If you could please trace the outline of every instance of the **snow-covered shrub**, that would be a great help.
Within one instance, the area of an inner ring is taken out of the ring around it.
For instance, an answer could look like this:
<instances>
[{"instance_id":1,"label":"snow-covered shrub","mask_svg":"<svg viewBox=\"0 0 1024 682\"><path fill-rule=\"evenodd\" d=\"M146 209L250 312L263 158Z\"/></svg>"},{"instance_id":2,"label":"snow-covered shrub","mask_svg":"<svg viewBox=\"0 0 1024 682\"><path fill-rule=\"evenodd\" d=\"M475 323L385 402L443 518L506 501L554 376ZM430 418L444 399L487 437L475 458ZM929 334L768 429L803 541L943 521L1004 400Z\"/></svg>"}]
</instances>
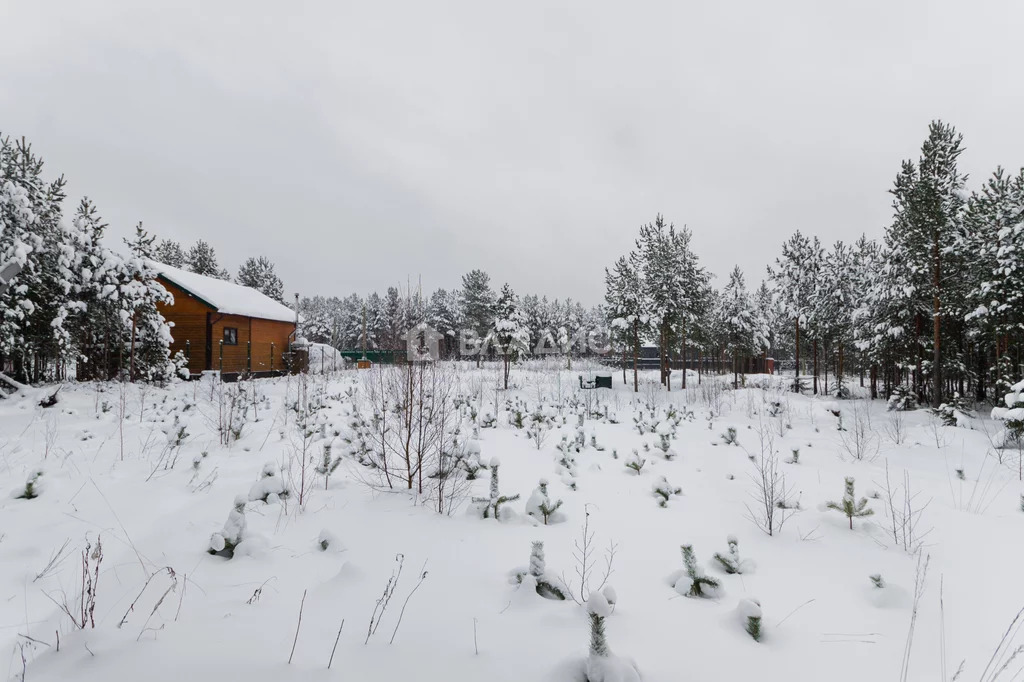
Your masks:
<instances>
[{"instance_id":1,"label":"snow-covered shrub","mask_svg":"<svg viewBox=\"0 0 1024 682\"><path fill-rule=\"evenodd\" d=\"M692 545L681 545L684 569L673 573L669 578L670 583L676 592L684 596L703 598L710 598L716 596L720 585L718 580L707 575L698 565Z\"/></svg>"},{"instance_id":2,"label":"snow-covered shrub","mask_svg":"<svg viewBox=\"0 0 1024 682\"><path fill-rule=\"evenodd\" d=\"M596 434L591 434L590 441L590 446L599 452L603 452L605 449L604 445L599 444L596 438Z\"/></svg>"},{"instance_id":3,"label":"snow-covered shrub","mask_svg":"<svg viewBox=\"0 0 1024 682\"><path fill-rule=\"evenodd\" d=\"M738 550L738 539L731 535L727 537L728 553L724 555L720 553L715 553L713 557L727 574L742 574L748 572L751 568L751 562L740 558Z\"/></svg>"},{"instance_id":4,"label":"snow-covered shrub","mask_svg":"<svg viewBox=\"0 0 1024 682\"><path fill-rule=\"evenodd\" d=\"M723 442L728 445L738 446L737 432L736 428L731 426L726 429L726 432L720 435Z\"/></svg>"},{"instance_id":5,"label":"snow-covered shrub","mask_svg":"<svg viewBox=\"0 0 1024 682\"><path fill-rule=\"evenodd\" d=\"M240 495L234 499L234 505L222 530L212 535L209 542L208 553L225 557L229 559L233 557L235 549L242 540L246 529L245 506L249 500L244 496Z\"/></svg>"},{"instance_id":6,"label":"snow-covered shrub","mask_svg":"<svg viewBox=\"0 0 1024 682\"><path fill-rule=\"evenodd\" d=\"M27 479L23 489L21 489L15 497L18 499L33 499L39 496L41 489L40 479L43 475L43 471L34 471Z\"/></svg>"},{"instance_id":7,"label":"snow-covered shrub","mask_svg":"<svg viewBox=\"0 0 1024 682\"><path fill-rule=\"evenodd\" d=\"M334 535L328 529L322 529L318 536L317 545L321 551L326 551L331 546L337 544Z\"/></svg>"},{"instance_id":8,"label":"snow-covered shrub","mask_svg":"<svg viewBox=\"0 0 1024 682\"><path fill-rule=\"evenodd\" d=\"M552 501L548 492L548 480L540 479L538 487L533 491L526 504L526 514L540 521L545 525L566 521L564 514L558 511L563 504L563 500Z\"/></svg>"},{"instance_id":9,"label":"snow-covered shrub","mask_svg":"<svg viewBox=\"0 0 1024 682\"><path fill-rule=\"evenodd\" d=\"M995 442L997 447L1005 448L1024 445L1024 381L1012 386L1003 399L1004 407L994 407L991 412L992 418L1003 422L1003 429L996 435Z\"/></svg>"},{"instance_id":10,"label":"snow-covered shrub","mask_svg":"<svg viewBox=\"0 0 1024 682\"><path fill-rule=\"evenodd\" d=\"M490 473L490 493L489 498L473 498L474 508L484 519L493 518L500 521L502 518L501 505L518 500L521 495L505 496L499 493L499 474L500 460L496 457L492 457L489 463Z\"/></svg>"},{"instance_id":11,"label":"snow-covered shrub","mask_svg":"<svg viewBox=\"0 0 1024 682\"><path fill-rule=\"evenodd\" d=\"M881 589L886 587L886 583L883 578L881 574L874 574L869 576L869 579L875 588Z\"/></svg>"},{"instance_id":12,"label":"snow-covered shrub","mask_svg":"<svg viewBox=\"0 0 1024 682\"><path fill-rule=\"evenodd\" d=\"M855 481L853 477L846 477L844 494L841 502L828 502L825 506L829 509L837 511L848 517L850 530L853 530L853 519L856 518L869 516L875 514L872 509L867 508L868 502L868 498L855 499L854 485Z\"/></svg>"},{"instance_id":13,"label":"snow-covered shrub","mask_svg":"<svg viewBox=\"0 0 1024 682\"><path fill-rule=\"evenodd\" d=\"M800 464L799 459L800 453L799 448L796 447L792 448L792 455L790 459L785 461L786 463L793 464Z\"/></svg>"},{"instance_id":14,"label":"snow-covered shrub","mask_svg":"<svg viewBox=\"0 0 1024 682\"><path fill-rule=\"evenodd\" d=\"M263 467L260 478L250 489L248 496L248 501L260 501L270 504L276 503L281 499L288 497L289 492L284 481L278 474L277 466L272 462L268 462Z\"/></svg>"},{"instance_id":15,"label":"snow-covered shrub","mask_svg":"<svg viewBox=\"0 0 1024 682\"><path fill-rule=\"evenodd\" d=\"M497 418L491 411L486 411L479 417L479 424L480 428L495 428L497 424Z\"/></svg>"},{"instance_id":16,"label":"snow-covered shrub","mask_svg":"<svg viewBox=\"0 0 1024 682\"><path fill-rule=\"evenodd\" d=\"M901 384L893 387L888 400L888 411L906 411L915 409L917 405L917 398L911 389Z\"/></svg>"},{"instance_id":17,"label":"snow-covered shrub","mask_svg":"<svg viewBox=\"0 0 1024 682\"><path fill-rule=\"evenodd\" d=\"M967 402L958 392L954 392L952 398L947 402L943 403L938 407L932 409L932 413L939 419L944 426L958 426L962 421L966 423L971 416L971 412L970 407Z\"/></svg>"},{"instance_id":18,"label":"snow-covered shrub","mask_svg":"<svg viewBox=\"0 0 1024 682\"><path fill-rule=\"evenodd\" d=\"M680 487L673 487L667 480L665 476L662 475L657 477L652 486L652 493L657 500L659 506L664 508L672 496L678 496L682 492Z\"/></svg>"},{"instance_id":19,"label":"snow-covered shrub","mask_svg":"<svg viewBox=\"0 0 1024 682\"><path fill-rule=\"evenodd\" d=\"M638 475L640 474L643 468L646 463L646 459L642 458L639 454L636 449L634 449L630 458L627 459L625 463L626 468L632 471Z\"/></svg>"},{"instance_id":20,"label":"snow-covered shrub","mask_svg":"<svg viewBox=\"0 0 1024 682\"><path fill-rule=\"evenodd\" d=\"M762 609L759 601L755 599L745 598L738 603L737 609L737 613L745 631L756 641L760 641L762 634Z\"/></svg>"}]
</instances>

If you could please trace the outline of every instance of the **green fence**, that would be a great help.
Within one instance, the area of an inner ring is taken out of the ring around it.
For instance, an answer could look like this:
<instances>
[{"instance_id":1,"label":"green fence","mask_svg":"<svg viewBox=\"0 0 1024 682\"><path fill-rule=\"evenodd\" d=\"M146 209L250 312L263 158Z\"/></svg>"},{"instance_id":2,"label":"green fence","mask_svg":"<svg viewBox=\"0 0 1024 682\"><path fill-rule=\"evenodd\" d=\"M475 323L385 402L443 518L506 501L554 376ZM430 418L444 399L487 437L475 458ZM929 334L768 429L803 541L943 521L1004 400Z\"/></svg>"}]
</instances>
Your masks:
<instances>
[{"instance_id":1,"label":"green fence","mask_svg":"<svg viewBox=\"0 0 1024 682\"><path fill-rule=\"evenodd\" d=\"M364 356L373 363L378 364L391 364L404 361L405 357L405 351L389 350L365 350L365 354L363 350L339 350L341 356L354 362L363 358Z\"/></svg>"}]
</instances>

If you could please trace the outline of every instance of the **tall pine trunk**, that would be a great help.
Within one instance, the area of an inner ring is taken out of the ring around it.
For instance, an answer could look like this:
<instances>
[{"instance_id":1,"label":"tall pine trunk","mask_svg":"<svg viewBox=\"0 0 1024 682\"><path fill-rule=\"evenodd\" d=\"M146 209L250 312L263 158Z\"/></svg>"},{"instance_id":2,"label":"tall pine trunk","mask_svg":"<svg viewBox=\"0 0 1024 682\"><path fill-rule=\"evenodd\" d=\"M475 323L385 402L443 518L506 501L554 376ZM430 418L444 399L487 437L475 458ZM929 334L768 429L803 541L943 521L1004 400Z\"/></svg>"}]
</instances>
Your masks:
<instances>
[{"instance_id":1,"label":"tall pine trunk","mask_svg":"<svg viewBox=\"0 0 1024 682\"><path fill-rule=\"evenodd\" d=\"M799 317L797 315L795 325L796 325L795 340L795 390L799 393L800 359L800 330Z\"/></svg>"}]
</instances>

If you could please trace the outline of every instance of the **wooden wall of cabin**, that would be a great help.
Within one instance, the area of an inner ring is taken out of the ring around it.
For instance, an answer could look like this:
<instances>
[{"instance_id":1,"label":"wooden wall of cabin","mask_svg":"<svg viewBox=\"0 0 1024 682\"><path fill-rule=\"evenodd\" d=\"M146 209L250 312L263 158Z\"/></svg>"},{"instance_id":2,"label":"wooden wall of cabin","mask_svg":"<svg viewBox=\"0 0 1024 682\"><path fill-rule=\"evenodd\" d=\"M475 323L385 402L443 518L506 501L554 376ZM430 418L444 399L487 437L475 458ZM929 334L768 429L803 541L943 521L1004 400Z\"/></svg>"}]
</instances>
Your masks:
<instances>
[{"instance_id":1,"label":"wooden wall of cabin","mask_svg":"<svg viewBox=\"0 0 1024 682\"><path fill-rule=\"evenodd\" d=\"M189 372L198 374L207 368L206 344L207 316L213 309L186 291L167 281L161 279L161 284L175 297L173 306L157 305L163 317L174 324L171 330L172 339L171 350L172 355L178 351L187 352L189 356Z\"/></svg>"},{"instance_id":2,"label":"wooden wall of cabin","mask_svg":"<svg viewBox=\"0 0 1024 682\"><path fill-rule=\"evenodd\" d=\"M260 372L283 369L282 353L287 351L289 338L295 328L294 323L259 319L233 315L223 315L214 312L212 319L213 356L211 369L227 372ZM220 344L225 338L225 328L236 328L237 345ZM251 348L247 345L251 341Z\"/></svg>"}]
</instances>

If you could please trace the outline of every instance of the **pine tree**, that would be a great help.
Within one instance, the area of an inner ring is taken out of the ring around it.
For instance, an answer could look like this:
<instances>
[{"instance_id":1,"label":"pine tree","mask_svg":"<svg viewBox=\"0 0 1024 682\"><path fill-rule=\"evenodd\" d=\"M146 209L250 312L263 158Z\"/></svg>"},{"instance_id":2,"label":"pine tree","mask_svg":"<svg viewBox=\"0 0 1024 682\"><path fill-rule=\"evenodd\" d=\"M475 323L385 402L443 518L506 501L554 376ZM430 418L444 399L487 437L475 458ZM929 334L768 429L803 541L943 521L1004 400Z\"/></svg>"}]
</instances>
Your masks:
<instances>
[{"instance_id":1,"label":"pine tree","mask_svg":"<svg viewBox=\"0 0 1024 682\"><path fill-rule=\"evenodd\" d=\"M129 360L128 374L133 380L138 378L151 381L165 381L175 375L175 367L171 361L169 348L172 339L169 325L158 309L158 304L170 305L174 299L157 279L157 272L152 266L154 236L148 234L139 223L132 239L124 239L129 251L129 257L125 260L120 295L121 317L130 328L128 356Z\"/></svg>"},{"instance_id":2,"label":"pine tree","mask_svg":"<svg viewBox=\"0 0 1024 682\"><path fill-rule=\"evenodd\" d=\"M529 331L526 325L526 318L522 311L518 297L507 283L502 288L495 307L496 311L494 323L494 331L502 358L504 387L507 391L511 364L521 356L529 353Z\"/></svg>"},{"instance_id":3,"label":"pine tree","mask_svg":"<svg viewBox=\"0 0 1024 682\"><path fill-rule=\"evenodd\" d=\"M868 502L868 498L862 498L856 501L854 487L855 482L853 477L846 477L844 495L841 502L828 502L826 506L830 509L838 511L848 517L850 530L853 530L853 519L862 517L871 516L875 512L871 509L867 508Z\"/></svg>"},{"instance_id":4,"label":"pine tree","mask_svg":"<svg viewBox=\"0 0 1024 682\"><path fill-rule=\"evenodd\" d=\"M812 240L806 237L798 230L783 244L781 258L777 258L775 268L769 267L768 274L775 284L781 306L784 312L795 325L794 342L795 364L796 363L794 388L800 391L800 375L801 325L805 325L812 310L812 301L817 281L817 274L821 257L821 249L816 237Z\"/></svg>"},{"instance_id":5,"label":"pine tree","mask_svg":"<svg viewBox=\"0 0 1024 682\"><path fill-rule=\"evenodd\" d=\"M461 317L467 328L475 332L480 342L484 340L490 332L494 319L496 300L494 293L490 286L490 277L484 272L478 269L471 271L463 276L462 281L463 285L460 294ZM478 367L482 359L481 354L477 353Z\"/></svg>"},{"instance_id":6,"label":"pine tree","mask_svg":"<svg viewBox=\"0 0 1024 682\"><path fill-rule=\"evenodd\" d=\"M686 596L697 597L712 597L721 584L717 579L707 576L698 565L692 545L682 545L681 548L685 570L686 582L680 581L675 584L677 592L684 588Z\"/></svg>"},{"instance_id":7,"label":"pine tree","mask_svg":"<svg viewBox=\"0 0 1024 682\"><path fill-rule=\"evenodd\" d=\"M283 302L284 296L283 283L276 273L274 264L267 257L261 256L257 258L248 258L240 267L236 280L238 284L252 288L279 302Z\"/></svg>"},{"instance_id":8,"label":"pine tree","mask_svg":"<svg viewBox=\"0 0 1024 682\"><path fill-rule=\"evenodd\" d=\"M179 269L185 268L187 263L186 254L181 244L175 240L167 239L162 239L156 246L154 250L154 259L159 262Z\"/></svg>"},{"instance_id":9,"label":"pine tree","mask_svg":"<svg viewBox=\"0 0 1024 682\"><path fill-rule=\"evenodd\" d=\"M723 291L723 305L722 314L727 345L733 363L734 387L738 387L738 377L744 358L767 347L767 338L764 329L759 323L746 288L744 275L737 265L730 274L729 282Z\"/></svg>"},{"instance_id":10,"label":"pine tree","mask_svg":"<svg viewBox=\"0 0 1024 682\"><path fill-rule=\"evenodd\" d=\"M214 248L204 240L200 239L186 252L185 261L188 270L197 274L227 280L230 276L218 263Z\"/></svg>"},{"instance_id":11,"label":"pine tree","mask_svg":"<svg viewBox=\"0 0 1024 682\"><path fill-rule=\"evenodd\" d=\"M613 266L612 270L605 269L606 289L605 299L607 306L606 310L611 325L622 337L624 355L627 351L632 357L634 393L639 391L638 368L638 360L643 337L647 331L648 324L647 305L642 288L639 257L634 253L627 257L620 257Z\"/></svg>"}]
</instances>

